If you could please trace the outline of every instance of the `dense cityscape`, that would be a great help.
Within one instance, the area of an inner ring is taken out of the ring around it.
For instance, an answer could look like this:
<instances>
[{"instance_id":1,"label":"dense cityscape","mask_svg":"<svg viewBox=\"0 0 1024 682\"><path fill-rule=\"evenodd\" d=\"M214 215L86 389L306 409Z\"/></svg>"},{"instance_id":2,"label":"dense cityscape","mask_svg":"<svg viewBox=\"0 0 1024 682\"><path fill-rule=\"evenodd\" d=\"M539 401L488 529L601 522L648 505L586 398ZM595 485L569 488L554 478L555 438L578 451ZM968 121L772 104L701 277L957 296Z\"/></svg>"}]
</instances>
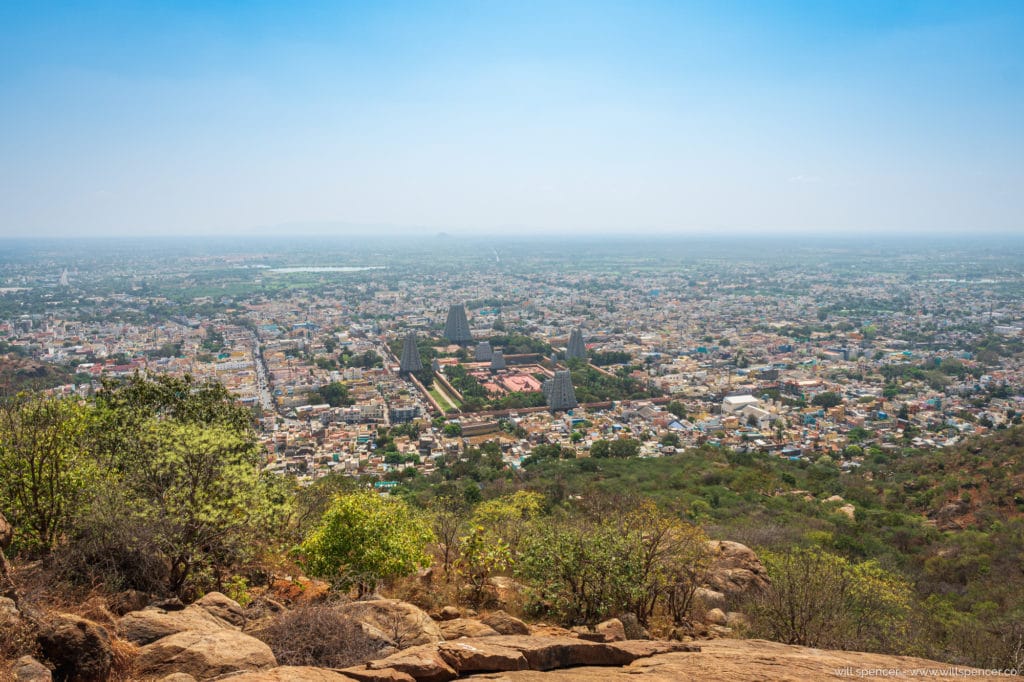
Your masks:
<instances>
[{"instance_id":1,"label":"dense cityscape","mask_svg":"<svg viewBox=\"0 0 1024 682\"><path fill-rule=\"evenodd\" d=\"M940 448L1021 422L1024 305L1019 244L990 241L913 242L681 240L649 244L626 241L477 241L438 236L397 247L379 243L265 243L241 248L225 244L83 243L78 250L41 242L23 242L0 262L0 331L6 391L40 387L58 394L91 395L105 380L140 374L166 374L222 382L257 417L268 468L312 480L334 471L394 481L434 472L438 461L491 441L499 446L505 466L515 469L530 457L670 456L700 444L856 469L868 458L894 456L908 448Z\"/></svg>"}]
</instances>

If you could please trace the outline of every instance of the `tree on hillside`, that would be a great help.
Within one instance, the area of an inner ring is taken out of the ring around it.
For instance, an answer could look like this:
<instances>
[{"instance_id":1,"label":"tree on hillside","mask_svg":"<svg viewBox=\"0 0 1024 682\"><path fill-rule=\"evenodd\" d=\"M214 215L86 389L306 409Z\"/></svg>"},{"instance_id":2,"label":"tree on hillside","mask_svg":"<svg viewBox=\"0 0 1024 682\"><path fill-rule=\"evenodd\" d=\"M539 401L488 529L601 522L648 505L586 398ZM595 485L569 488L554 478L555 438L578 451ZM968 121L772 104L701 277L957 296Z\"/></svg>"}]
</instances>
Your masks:
<instances>
[{"instance_id":1,"label":"tree on hillside","mask_svg":"<svg viewBox=\"0 0 1024 682\"><path fill-rule=\"evenodd\" d=\"M312 575L329 580L337 587L347 590L355 585L360 597L370 594L382 580L389 580L410 574L420 567L429 565L430 559L425 547L434 539L429 522L419 516L403 500L383 497L373 492L365 491L337 496L319 524L299 547L303 562Z\"/></svg>"},{"instance_id":2,"label":"tree on hillside","mask_svg":"<svg viewBox=\"0 0 1024 682\"><path fill-rule=\"evenodd\" d=\"M856 565L844 558L817 548L796 548L782 554L764 553L761 558L767 568L771 585L754 597L749 607L754 633L781 642L806 646L874 651L890 650L906 638L911 595L910 586L898 575L884 569L871 560Z\"/></svg>"},{"instance_id":3,"label":"tree on hillside","mask_svg":"<svg viewBox=\"0 0 1024 682\"><path fill-rule=\"evenodd\" d=\"M84 408L72 400L20 395L0 403L0 508L8 514L11 524L18 529L16 548L32 554L44 553L53 549L67 528L70 519L77 511L90 487L95 484L96 470L83 451L86 420Z\"/></svg>"}]
</instances>

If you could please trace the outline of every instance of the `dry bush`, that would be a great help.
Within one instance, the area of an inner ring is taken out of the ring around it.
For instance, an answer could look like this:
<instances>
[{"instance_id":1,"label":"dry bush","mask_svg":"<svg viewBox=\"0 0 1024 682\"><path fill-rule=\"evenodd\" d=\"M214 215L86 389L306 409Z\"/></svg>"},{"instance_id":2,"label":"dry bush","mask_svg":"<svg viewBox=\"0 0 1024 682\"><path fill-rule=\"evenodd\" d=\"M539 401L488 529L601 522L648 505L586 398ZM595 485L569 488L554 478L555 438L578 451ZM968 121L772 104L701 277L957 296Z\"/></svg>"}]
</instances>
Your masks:
<instances>
[{"instance_id":1,"label":"dry bush","mask_svg":"<svg viewBox=\"0 0 1024 682\"><path fill-rule=\"evenodd\" d=\"M36 655L37 651L36 635L37 631L34 625L22 618L5 618L0 615L0 661L13 660L25 655Z\"/></svg>"},{"instance_id":2,"label":"dry bush","mask_svg":"<svg viewBox=\"0 0 1024 682\"><path fill-rule=\"evenodd\" d=\"M268 644L280 665L328 667L335 668L346 667L374 659L383 649L383 643L368 636L359 623L339 613L331 606L307 606L286 613L270 624L249 634Z\"/></svg>"},{"instance_id":3,"label":"dry bush","mask_svg":"<svg viewBox=\"0 0 1024 682\"><path fill-rule=\"evenodd\" d=\"M447 582L442 578L437 578L435 573L433 579L427 579L418 575L409 576L392 581L385 591L389 597L410 603L428 612L435 611L445 606L460 604L458 584L454 582Z\"/></svg>"},{"instance_id":4,"label":"dry bush","mask_svg":"<svg viewBox=\"0 0 1024 682\"><path fill-rule=\"evenodd\" d=\"M115 638L112 635L112 659L111 682L126 682L135 679L133 675L134 662L139 650L138 646L128 641Z\"/></svg>"}]
</instances>

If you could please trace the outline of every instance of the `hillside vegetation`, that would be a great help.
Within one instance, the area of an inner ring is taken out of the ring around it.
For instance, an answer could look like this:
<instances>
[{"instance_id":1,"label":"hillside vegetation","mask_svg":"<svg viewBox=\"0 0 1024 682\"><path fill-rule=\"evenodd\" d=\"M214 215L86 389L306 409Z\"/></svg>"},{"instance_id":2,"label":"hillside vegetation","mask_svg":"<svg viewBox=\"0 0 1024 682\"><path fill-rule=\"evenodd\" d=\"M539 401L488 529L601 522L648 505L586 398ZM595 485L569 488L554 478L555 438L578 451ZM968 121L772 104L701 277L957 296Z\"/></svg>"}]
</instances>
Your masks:
<instances>
[{"instance_id":1,"label":"hillside vegetation","mask_svg":"<svg viewBox=\"0 0 1024 682\"><path fill-rule=\"evenodd\" d=\"M1024 433L1019 426L950 450L877 455L859 469L845 474L827 458L811 463L706 447L659 459L637 459L627 447L606 458L564 459L560 448L539 448L529 465L515 472L504 465L496 442L444 457L431 477L401 473L389 498L366 491L367 480L332 475L300 489L290 478L264 475L250 417L221 386L183 379L134 379L109 384L88 402L26 394L5 401L0 410L0 511L13 525L12 568L0 574L0 592L45 611L48 601L131 590L190 599L217 589L244 603L265 593L281 575L322 577L340 594L364 595L382 589L430 608L456 603L481 609L495 603L495 577L513 578L522 587L515 608L520 615L568 625L591 625L610 616L628 616L655 634L699 634L702 604L695 596L709 575L711 538L741 541L759 553L772 585L728 595L728 610L747 614L741 632L794 644L914 655L989 668L1020 667L1024 653L1024 456ZM431 564L439 577L429 591L406 577ZM2 652L4 657L32 651L32 638L21 632Z\"/></svg>"}]
</instances>

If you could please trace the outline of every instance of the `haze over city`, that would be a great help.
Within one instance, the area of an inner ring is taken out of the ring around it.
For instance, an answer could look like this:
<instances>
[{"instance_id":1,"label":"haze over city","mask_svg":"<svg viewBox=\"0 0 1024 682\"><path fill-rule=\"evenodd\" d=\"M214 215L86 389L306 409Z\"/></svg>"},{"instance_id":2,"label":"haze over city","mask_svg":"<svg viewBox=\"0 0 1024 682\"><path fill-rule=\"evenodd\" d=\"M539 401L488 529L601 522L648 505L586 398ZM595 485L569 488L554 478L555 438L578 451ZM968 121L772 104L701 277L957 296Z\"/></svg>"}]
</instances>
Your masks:
<instances>
[{"instance_id":1,"label":"haze over city","mask_svg":"<svg viewBox=\"0 0 1024 682\"><path fill-rule=\"evenodd\" d=\"M148 3L116 3L4 3L0 16L0 237L404 233L499 234L563 233L746 234L1019 233L1024 209L1024 8L1017 2L696 2Z\"/></svg>"}]
</instances>

